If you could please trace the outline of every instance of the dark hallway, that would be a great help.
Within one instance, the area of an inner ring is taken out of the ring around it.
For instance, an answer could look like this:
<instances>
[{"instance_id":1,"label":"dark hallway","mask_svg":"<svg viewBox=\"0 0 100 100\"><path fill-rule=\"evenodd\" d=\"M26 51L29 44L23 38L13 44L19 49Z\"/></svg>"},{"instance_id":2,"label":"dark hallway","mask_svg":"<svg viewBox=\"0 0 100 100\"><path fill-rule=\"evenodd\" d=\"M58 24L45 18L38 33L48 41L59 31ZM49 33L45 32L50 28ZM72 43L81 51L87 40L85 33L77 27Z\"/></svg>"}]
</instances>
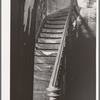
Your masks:
<instances>
[{"instance_id":1,"label":"dark hallway","mask_svg":"<svg viewBox=\"0 0 100 100\"><path fill-rule=\"evenodd\" d=\"M70 52L69 65L67 68L67 74L66 78L67 77L66 82L67 86L66 84L66 99L64 100L95 100L95 81L96 75L95 71L96 63L95 65L96 56L95 58L96 52L96 43L95 38L82 38L80 39L75 40L77 41L73 41L72 51Z\"/></svg>"}]
</instances>

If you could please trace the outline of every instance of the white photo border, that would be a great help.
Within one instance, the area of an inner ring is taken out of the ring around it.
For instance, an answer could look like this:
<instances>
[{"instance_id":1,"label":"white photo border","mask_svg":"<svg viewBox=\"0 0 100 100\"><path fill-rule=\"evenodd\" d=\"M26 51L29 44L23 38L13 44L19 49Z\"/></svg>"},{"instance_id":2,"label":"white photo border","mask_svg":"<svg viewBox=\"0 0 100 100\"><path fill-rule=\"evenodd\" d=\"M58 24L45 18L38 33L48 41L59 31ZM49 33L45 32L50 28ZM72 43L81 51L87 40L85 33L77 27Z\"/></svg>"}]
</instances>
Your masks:
<instances>
[{"instance_id":1,"label":"white photo border","mask_svg":"<svg viewBox=\"0 0 100 100\"><path fill-rule=\"evenodd\" d=\"M11 0L2 0L1 3L1 100L10 100L10 33L11 35L10 29L11 29L10 27L11 23L10 25L11 20L10 22L11 14ZM99 0L97 0L97 28L96 43L96 100L99 100Z\"/></svg>"}]
</instances>

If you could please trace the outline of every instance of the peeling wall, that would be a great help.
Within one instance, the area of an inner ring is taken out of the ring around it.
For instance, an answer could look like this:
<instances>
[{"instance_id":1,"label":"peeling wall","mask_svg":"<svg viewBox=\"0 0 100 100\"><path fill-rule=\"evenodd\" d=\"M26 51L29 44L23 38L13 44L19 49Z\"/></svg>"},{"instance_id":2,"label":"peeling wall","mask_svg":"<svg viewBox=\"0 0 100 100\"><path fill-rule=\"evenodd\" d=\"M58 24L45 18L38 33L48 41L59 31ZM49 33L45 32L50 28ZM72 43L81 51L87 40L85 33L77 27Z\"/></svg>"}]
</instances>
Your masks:
<instances>
[{"instance_id":1,"label":"peeling wall","mask_svg":"<svg viewBox=\"0 0 100 100\"><path fill-rule=\"evenodd\" d=\"M32 12L34 5L35 0L25 0L24 13L24 18L23 22L24 28L24 33L26 30L26 28L28 24L28 19L29 17L29 21L28 32L28 36L30 34L31 20Z\"/></svg>"},{"instance_id":2,"label":"peeling wall","mask_svg":"<svg viewBox=\"0 0 100 100\"><path fill-rule=\"evenodd\" d=\"M44 19L47 14L47 4L46 0L37 0L37 4L36 13L36 33L41 23L41 20Z\"/></svg>"}]
</instances>

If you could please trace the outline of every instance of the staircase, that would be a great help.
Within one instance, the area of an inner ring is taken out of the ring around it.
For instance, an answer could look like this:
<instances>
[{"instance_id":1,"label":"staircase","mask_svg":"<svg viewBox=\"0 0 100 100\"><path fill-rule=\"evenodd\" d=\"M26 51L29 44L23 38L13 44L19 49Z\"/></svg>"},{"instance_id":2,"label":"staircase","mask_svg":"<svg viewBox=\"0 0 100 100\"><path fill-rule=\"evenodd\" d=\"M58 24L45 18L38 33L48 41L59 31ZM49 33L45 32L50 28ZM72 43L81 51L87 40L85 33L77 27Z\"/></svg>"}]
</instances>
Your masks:
<instances>
[{"instance_id":1,"label":"staircase","mask_svg":"<svg viewBox=\"0 0 100 100\"><path fill-rule=\"evenodd\" d=\"M47 93L46 89L48 88L49 84L53 69L55 62L57 58L58 50L61 43L61 40L63 36L64 29L65 27L68 14L68 10L69 9L60 11L60 13L55 14L46 18L39 33L38 39L35 46L34 61L34 77L33 94L33 100L49 100L49 96L48 98Z\"/></svg>"}]
</instances>

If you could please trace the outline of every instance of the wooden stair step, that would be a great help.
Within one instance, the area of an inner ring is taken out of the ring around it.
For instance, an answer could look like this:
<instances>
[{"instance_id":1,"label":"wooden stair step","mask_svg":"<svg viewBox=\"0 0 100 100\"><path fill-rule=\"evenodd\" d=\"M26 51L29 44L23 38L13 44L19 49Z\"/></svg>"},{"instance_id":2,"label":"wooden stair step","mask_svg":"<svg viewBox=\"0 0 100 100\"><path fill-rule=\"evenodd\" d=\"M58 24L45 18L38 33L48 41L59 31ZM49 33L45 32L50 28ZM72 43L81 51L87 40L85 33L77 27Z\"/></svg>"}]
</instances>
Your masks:
<instances>
[{"instance_id":1,"label":"wooden stair step","mask_svg":"<svg viewBox=\"0 0 100 100\"><path fill-rule=\"evenodd\" d=\"M41 70L46 70L53 69L53 66L55 65L51 64L46 64L48 63L43 64L39 63L35 63L34 66L35 67Z\"/></svg>"},{"instance_id":2,"label":"wooden stair step","mask_svg":"<svg viewBox=\"0 0 100 100\"><path fill-rule=\"evenodd\" d=\"M48 33L50 34L44 33L40 33L40 37L51 38L61 38L62 36L62 34L56 34L58 33L54 34L52 34Z\"/></svg>"},{"instance_id":3,"label":"wooden stair step","mask_svg":"<svg viewBox=\"0 0 100 100\"><path fill-rule=\"evenodd\" d=\"M53 68L49 68L45 67L47 68L42 67L42 68L36 65L34 65L34 71L39 71L48 72L52 72Z\"/></svg>"},{"instance_id":4,"label":"wooden stair step","mask_svg":"<svg viewBox=\"0 0 100 100\"><path fill-rule=\"evenodd\" d=\"M33 97L33 100L49 100L49 98L44 97L46 98L40 98L37 96L38 97ZM35 95L36 95L36 94L35 93Z\"/></svg>"},{"instance_id":5,"label":"wooden stair step","mask_svg":"<svg viewBox=\"0 0 100 100\"><path fill-rule=\"evenodd\" d=\"M41 95L39 94L47 94L47 91L33 91L33 93Z\"/></svg>"},{"instance_id":6,"label":"wooden stair step","mask_svg":"<svg viewBox=\"0 0 100 100\"><path fill-rule=\"evenodd\" d=\"M40 50L36 49L35 51L35 55L40 56L55 56L53 57L57 56L57 50L48 50L50 51L46 50Z\"/></svg>"},{"instance_id":7,"label":"wooden stair step","mask_svg":"<svg viewBox=\"0 0 100 100\"><path fill-rule=\"evenodd\" d=\"M34 97L33 100L49 100L49 98L40 98Z\"/></svg>"},{"instance_id":8,"label":"wooden stair step","mask_svg":"<svg viewBox=\"0 0 100 100\"><path fill-rule=\"evenodd\" d=\"M68 16L68 12L64 12L66 13L63 13L54 17L55 18L67 16L66 17Z\"/></svg>"},{"instance_id":9,"label":"wooden stair step","mask_svg":"<svg viewBox=\"0 0 100 100\"><path fill-rule=\"evenodd\" d=\"M41 32L40 34L44 33L47 34L62 34L64 32Z\"/></svg>"},{"instance_id":10,"label":"wooden stair step","mask_svg":"<svg viewBox=\"0 0 100 100\"><path fill-rule=\"evenodd\" d=\"M45 81L49 82L50 80L51 79L44 77L46 78L42 77L41 77L34 75L34 79L40 80L41 81Z\"/></svg>"},{"instance_id":11,"label":"wooden stair step","mask_svg":"<svg viewBox=\"0 0 100 100\"><path fill-rule=\"evenodd\" d=\"M49 97L47 96L47 92L45 91L33 91L33 100L49 100Z\"/></svg>"},{"instance_id":12,"label":"wooden stair step","mask_svg":"<svg viewBox=\"0 0 100 100\"><path fill-rule=\"evenodd\" d=\"M68 17L64 16L63 18L53 18L47 20L49 21L66 21L66 18Z\"/></svg>"},{"instance_id":13,"label":"wooden stair step","mask_svg":"<svg viewBox=\"0 0 100 100\"><path fill-rule=\"evenodd\" d=\"M47 68L49 69L45 68L41 68L37 66L34 66L34 72L43 72L47 73L45 72L51 73L53 69L54 68Z\"/></svg>"},{"instance_id":14,"label":"wooden stair step","mask_svg":"<svg viewBox=\"0 0 100 100\"><path fill-rule=\"evenodd\" d=\"M44 49L49 50L47 49L53 50L57 50L59 48L59 44L44 44L36 43L36 48L46 50Z\"/></svg>"},{"instance_id":15,"label":"wooden stair step","mask_svg":"<svg viewBox=\"0 0 100 100\"><path fill-rule=\"evenodd\" d=\"M66 20L67 16L61 16L59 17L53 17L50 19L47 20Z\"/></svg>"},{"instance_id":16,"label":"wooden stair step","mask_svg":"<svg viewBox=\"0 0 100 100\"><path fill-rule=\"evenodd\" d=\"M53 57L43 57L35 56L34 58L34 62L37 63L53 63L51 64L55 63L55 59L57 58Z\"/></svg>"},{"instance_id":17,"label":"wooden stair step","mask_svg":"<svg viewBox=\"0 0 100 100\"><path fill-rule=\"evenodd\" d=\"M47 86L48 88L49 82L46 81L34 80L34 91L46 91Z\"/></svg>"},{"instance_id":18,"label":"wooden stair step","mask_svg":"<svg viewBox=\"0 0 100 100\"><path fill-rule=\"evenodd\" d=\"M63 29L64 27L64 25L53 25L45 24L44 27L46 28L59 29Z\"/></svg>"},{"instance_id":19,"label":"wooden stair step","mask_svg":"<svg viewBox=\"0 0 100 100\"><path fill-rule=\"evenodd\" d=\"M40 81L44 81L49 83L50 81L50 79L39 77L35 75L34 76L34 81L37 81L35 80Z\"/></svg>"},{"instance_id":20,"label":"wooden stair step","mask_svg":"<svg viewBox=\"0 0 100 100\"><path fill-rule=\"evenodd\" d=\"M61 39L50 39L42 38L38 38L38 42L41 43L60 43L61 41Z\"/></svg>"},{"instance_id":21,"label":"wooden stair step","mask_svg":"<svg viewBox=\"0 0 100 100\"><path fill-rule=\"evenodd\" d=\"M44 29L43 27L42 32L63 32L64 29Z\"/></svg>"},{"instance_id":22,"label":"wooden stair step","mask_svg":"<svg viewBox=\"0 0 100 100\"><path fill-rule=\"evenodd\" d=\"M47 23L53 25L51 24L56 25L65 25L65 21L48 21L47 19Z\"/></svg>"},{"instance_id":23,"label":"wooden stair step","mask_svg":"<svg viewBox=\"0 0 100 100\"><path fill-rule=\"evenodd\" d=\"M50 80L51 74L52 74L51 70L49 71L38 71L34 70L34 77L41 80L43 79L44 80Z\"/></svg>"}]
</instances>

